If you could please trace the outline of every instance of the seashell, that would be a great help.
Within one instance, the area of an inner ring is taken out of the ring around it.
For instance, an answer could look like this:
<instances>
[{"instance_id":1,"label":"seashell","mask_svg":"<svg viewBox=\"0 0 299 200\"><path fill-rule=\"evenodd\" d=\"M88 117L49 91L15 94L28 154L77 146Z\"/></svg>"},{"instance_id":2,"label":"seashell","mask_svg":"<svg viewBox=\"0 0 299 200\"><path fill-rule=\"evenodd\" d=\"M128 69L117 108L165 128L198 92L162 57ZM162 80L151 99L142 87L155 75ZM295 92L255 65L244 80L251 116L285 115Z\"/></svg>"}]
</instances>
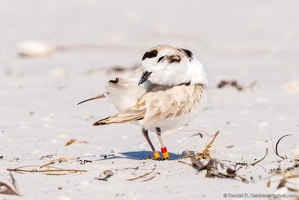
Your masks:
<instances>
[{"instance_id":1,"label":"seashell","mask_svg":"<svg viewBox=\"0 0 299 200\"><path fill-rule=\"evenodd\" d=\"M30 40L28 41L24 41L18 44L18 47L17 45L19 55L27 57L42 57L52 55L55 49L54 45L50 44L51 43L35 40Z\"/></svg>"}]
</instances>

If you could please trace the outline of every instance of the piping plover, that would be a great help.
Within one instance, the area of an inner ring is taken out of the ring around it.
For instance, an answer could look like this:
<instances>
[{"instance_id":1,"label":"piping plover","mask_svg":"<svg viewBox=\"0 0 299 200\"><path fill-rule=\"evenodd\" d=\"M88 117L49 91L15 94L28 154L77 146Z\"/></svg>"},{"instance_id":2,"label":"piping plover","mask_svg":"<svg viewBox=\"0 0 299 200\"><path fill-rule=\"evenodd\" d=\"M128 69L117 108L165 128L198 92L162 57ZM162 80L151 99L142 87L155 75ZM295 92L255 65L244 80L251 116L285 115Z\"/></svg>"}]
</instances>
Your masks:
<instances>
[{"instance_id":1,"label":"piping plover","mask_svg":"<svg viewBox=\"0 0 299 200\"><path fill-rule=\"evenodd\" d=\"M106 87L107 92L83 101L78 104L91 100L105 98L118 109L119 113L100 120L92 124L95 126L111 124L117 123L132 122L139 124L142 128L142 133L150 146L156 159L160 159L160 155L155 149L149 137L148 131L153 131L157 134L161 147L161 151L164 159L168 159L169 155L161 136L161 132L176 129L187 124L190 120L194 119L205 106L208 94L208 82L207 73L205 69L195 56L189 50L181 48L177 48L167 45L158 45L148 50L142 57L142 67L138 69L127 78L118 78L109 81Z\"/></svg>"}]
</instances>

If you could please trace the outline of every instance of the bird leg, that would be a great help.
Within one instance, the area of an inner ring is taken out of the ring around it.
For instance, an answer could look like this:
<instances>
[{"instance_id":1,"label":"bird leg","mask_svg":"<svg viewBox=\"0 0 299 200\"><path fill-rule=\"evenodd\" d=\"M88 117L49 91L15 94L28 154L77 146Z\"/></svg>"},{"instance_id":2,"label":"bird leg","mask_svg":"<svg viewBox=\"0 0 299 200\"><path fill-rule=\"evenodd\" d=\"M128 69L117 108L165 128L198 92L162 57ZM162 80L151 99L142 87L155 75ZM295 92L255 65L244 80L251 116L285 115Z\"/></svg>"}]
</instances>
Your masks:
<instances>
[{"instance_id":1,"label":"bird leg","mask_svg":"<svg viewBox=\"0 0 299 200\"><path fill-rule=\"evenodd\" d=\"M161 147L161 151L164 159L168 159L169 158L169 154L167 150L166 146L165 146L161 136L161 129L158 127L156 127L156 133L158 137Z\"/></svg>"},{"instance_id":2,"label":"bird leg","mask_svg":"<svg viewBox=\"0 0 299 200\"><path fill-rule=\"evenodd\" d=\"M160 160L161 158L160 159L160 154L156 151L149 137L148 131L144 129L142 129L142 131L143 135L150 146L153 152L153 155L155 159Z\"/></svg>"}]
</instances>

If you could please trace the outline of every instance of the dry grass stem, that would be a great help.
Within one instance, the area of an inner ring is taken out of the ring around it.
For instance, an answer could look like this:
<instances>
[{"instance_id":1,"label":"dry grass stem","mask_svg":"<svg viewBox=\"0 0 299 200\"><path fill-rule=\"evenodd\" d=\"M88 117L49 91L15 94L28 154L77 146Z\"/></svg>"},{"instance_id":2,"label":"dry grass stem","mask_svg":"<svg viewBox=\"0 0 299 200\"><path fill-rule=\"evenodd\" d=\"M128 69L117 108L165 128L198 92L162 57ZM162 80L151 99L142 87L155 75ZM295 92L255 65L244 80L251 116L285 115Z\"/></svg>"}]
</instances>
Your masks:
<instances>
[{"instance_id":1,"label":"dry grass stem","mask_svg":"<svg viewBox=\"0 0 299 200\"><path fill-rule=\"evenodd\" d=\"M11 183L13 187L11 187L7 184L3 182L0 182L0 194L12 195L21 196L21 195L16 185L16 182L12 174L11 173L10 171L9 174L10 172Z\"/></svg>"}]
</instances>

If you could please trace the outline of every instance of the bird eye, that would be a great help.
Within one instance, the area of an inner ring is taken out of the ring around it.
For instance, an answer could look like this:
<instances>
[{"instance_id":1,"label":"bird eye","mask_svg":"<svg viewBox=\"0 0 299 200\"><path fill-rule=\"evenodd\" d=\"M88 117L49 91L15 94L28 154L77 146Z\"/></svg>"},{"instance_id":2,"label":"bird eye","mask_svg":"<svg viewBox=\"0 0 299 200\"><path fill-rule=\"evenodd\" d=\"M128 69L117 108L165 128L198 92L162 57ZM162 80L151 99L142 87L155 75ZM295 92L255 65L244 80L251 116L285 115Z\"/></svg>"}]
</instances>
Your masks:
<instances>
[{"instance_id":1,"label":"bird eye","mask_svg":"<svg viewBox=\"0 0 299 200\"><path fill-rule=\"evenodd\" d=\"M164 58L164 56L162 56L158 59L157 63L161 62Z\"/></svg>"}]
</instances>

